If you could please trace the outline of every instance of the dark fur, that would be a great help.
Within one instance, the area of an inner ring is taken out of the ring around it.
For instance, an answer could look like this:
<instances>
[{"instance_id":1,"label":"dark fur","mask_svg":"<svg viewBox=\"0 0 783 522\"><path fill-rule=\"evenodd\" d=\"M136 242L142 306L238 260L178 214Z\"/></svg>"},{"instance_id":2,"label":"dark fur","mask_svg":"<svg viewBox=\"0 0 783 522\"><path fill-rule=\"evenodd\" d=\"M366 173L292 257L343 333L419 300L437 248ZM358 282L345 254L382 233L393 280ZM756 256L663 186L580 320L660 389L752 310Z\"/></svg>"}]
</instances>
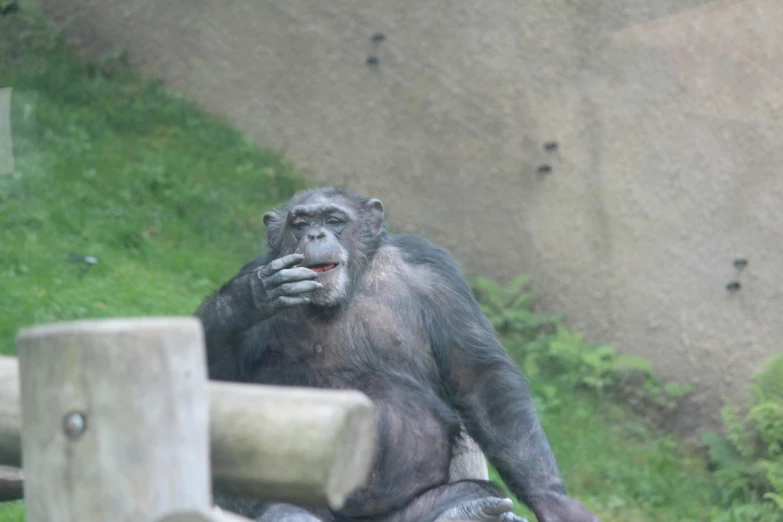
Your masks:
<instances>
[{"instance_id":1,"label":"dark fur","mask_svg":"<svg viewBox=\"0 0 783 522\"><path fill-rule=\"evenodd\" d=\"M196 311L205 326L211 379L328 388L359 388L373 400L378 413L380 439L374 471L367 485L351 495L343 511L330 515L340 521L425 522L456 501L473 498L467 489L504 497L498 486L476 482L447 485L451 448L462 421L512 491L543 520L588 521L592 518L547 518L546 513L557 511L559 505L571 505L550 447L540 425L523 378L483 314L451 254L419 236L389 235L384 227L376 237L367 231L372 228L363 214L357 233L339 239L350 253L350 296L336 307L301 306L287 309L254 325L242 277L295 250L286 225L286 213L292 206L322 195L335 202L361 210L368 200L336 189L320 189L299 194L267 220L269 252L247 263L239 273ZM234 511L242 506L223 503Z\"/></svg>"}]
</instances>

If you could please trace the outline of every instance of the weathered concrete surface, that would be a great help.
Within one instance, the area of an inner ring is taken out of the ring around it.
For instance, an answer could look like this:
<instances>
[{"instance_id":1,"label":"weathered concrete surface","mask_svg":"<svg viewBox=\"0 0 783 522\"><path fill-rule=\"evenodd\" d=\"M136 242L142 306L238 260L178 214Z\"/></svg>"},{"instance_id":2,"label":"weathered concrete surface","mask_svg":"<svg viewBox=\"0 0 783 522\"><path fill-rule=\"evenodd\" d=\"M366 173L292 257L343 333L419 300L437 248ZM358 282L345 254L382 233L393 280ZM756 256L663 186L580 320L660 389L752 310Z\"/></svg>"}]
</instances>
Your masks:
<instances>
[{"instance_id":1,"label":"weathered concrete surface","mask_svg":"<svg viewBox=\"0 0 783 522\"><path fill-rule=\"evenodd\" d=\"M694 404L682 418L687 427L714 419L723 394L737 395L760 362L780 349L783 325L779 319L783 293L783 193L781 116L783 112L783 2L776 0L721 1L689 0L495 0L235 1L184 0L162 4L148 0L41 0L42 7L58 21L75 14L66 34L95 52L124 46L134 64L148 74L157 74L210 110L226 115L259 144L283 149L317 181L339 184L385 200L393 225L404 230L419 230L454 251L467 270L503 277L530 272L545 309L566 311L573 326L591 338L652 359L662 374L698 385ZM739 292L727 293L726 284L737 276L732 261L739 256L748 257ZM547 153L541 145L555 139L560 150ZM378 68L364 64L369 53L379 57ZM387 36L379 45L369 40L378 30ZM537 174L539 163L551 164L551 173Z\"/></svg>"}]
</instances>

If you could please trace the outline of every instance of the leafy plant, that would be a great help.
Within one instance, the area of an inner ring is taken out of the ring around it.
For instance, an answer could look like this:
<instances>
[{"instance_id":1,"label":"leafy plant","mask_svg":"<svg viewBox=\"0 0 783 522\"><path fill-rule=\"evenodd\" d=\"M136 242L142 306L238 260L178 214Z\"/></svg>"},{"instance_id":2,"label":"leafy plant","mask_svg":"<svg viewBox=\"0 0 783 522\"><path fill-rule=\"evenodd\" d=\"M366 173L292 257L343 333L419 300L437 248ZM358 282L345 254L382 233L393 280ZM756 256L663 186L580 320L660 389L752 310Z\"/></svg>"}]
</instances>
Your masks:
<instances>
[{"instance_id":1,"label":"leafy plant","mask_svg":"<svg viewBox=\"0 0 783 522\"><path fill-rule=\"evenodd\" d=\"M714 475L721 489L721 500L727 509L725 514L712 522L778 522L783 520L783 355L778 355L769 361L755 376L750 386L750 398L742 409L730 403L723 408L722 415L726 436L722 437L713 432L705 432L702 437L709 448L709 457L714 469Z\"/></svg>"},{"instance_id":2,"label":"leafy plant","mask_svg":"<svg viewBox=\"0 0 783 522\"><path fill-rule=\"evenodd\" d=\"M536 406L556 448L560 448L561 461L572 485L576 484L601 507L602 520L633 520L673 520L693 522L709 520L715 508L712 504L713 484L702 459L683 454L671 436L661 435L646 425L650 406L662 410L676 409L678 400L689 391L689 387L663 381L655 376L649 362L640 357L618 354L613 346L591 343L565 325L561 315L548 315L535 311L533 295L525 289L530 277L522 274L505 286L487 278L472 278L471 283L479 304L511 355L529 378ZM627 411L627 404L646 406L645 423ZM518 513L525 517L530 515L519 506Z\"/></svg>"},{"instance_id":3,"label":"leafy plant","mask_svg":"<svg viewBox=\"0 0 783 522\"><path fill-rule=\"evenodd\" d=\"M534 295L524 290L530 276L520 274L504 287L490 279L478 277L472 279L472 286L481 307L511 354L531 378L541 377L554 387L544 388L545 402L551 405L557 402L556 389L584 389L596 392L606 391L621 395L630 404L669 410L676 408L679 399L690 391L690 387L671 382L665 382L655 376L647 359L631 355L620 355L613 346L588 342L579 334L568 329L564 324L562 314L549 315L538 313L533 309Z\"/></svg>"}]
</instances>

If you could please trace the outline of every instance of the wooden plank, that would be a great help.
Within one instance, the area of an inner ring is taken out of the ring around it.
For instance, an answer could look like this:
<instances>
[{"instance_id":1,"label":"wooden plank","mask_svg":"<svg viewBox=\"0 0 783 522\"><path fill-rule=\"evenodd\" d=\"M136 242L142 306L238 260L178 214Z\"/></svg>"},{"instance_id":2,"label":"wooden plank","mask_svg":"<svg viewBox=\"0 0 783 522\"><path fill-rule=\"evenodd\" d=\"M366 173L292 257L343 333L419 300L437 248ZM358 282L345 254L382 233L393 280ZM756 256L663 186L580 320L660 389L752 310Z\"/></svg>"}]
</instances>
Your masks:
<instances>
[{"instance_id":1,"label":"wooden plank","mask_svg":"<svg viewBox=\"0 0 783 522\"><path fill-rule=\"evenodd\" d=\"M8 467L0 466L0 502L16 500L23 498L23 475L21 469Z\"/></svg>"},{"instance_id":2,"label":"wooden plank","mask_svg":"<svg viewBox=\"0 0 783 522\"><path fill-rule=\"evenodd\" d=\"M208 510L211 502L209 456L209 402L202 326L196 318L140 318L67 322L23 329L17 338L22 402L22 444L25 481L26 515L27 522L106 522L152 522L167 513L183 509Z\"/></svg>"}]
</instances>

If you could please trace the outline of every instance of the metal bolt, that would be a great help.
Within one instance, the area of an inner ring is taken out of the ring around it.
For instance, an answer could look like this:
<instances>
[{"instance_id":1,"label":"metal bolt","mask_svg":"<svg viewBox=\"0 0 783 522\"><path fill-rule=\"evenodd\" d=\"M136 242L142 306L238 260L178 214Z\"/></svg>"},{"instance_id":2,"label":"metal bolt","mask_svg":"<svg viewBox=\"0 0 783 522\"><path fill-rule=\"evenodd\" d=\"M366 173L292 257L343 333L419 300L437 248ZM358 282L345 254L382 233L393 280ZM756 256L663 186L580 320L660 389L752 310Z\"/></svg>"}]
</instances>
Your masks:
<instances>
[{"instance_id":1,"label":"metal bolt","mask_svg":"<svg viewBox=\"0 0 783 522\"><path fill-rule=\"evenodd\" d=\"M70 412L64 417L63 424L63 428L66 435L71 439L75 439L81 436L86 429L86 419L84 415L78 412Z\"/></svg>"}]
</instances>

